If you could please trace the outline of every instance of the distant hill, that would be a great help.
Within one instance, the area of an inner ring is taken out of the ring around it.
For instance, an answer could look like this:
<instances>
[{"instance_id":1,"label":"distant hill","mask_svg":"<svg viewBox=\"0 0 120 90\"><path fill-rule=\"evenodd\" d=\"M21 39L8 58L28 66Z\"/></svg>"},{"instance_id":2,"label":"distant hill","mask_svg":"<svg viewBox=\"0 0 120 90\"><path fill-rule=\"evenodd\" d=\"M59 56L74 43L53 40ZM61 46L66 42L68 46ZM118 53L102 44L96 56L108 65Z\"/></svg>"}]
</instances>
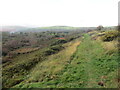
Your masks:
<instances>
[{"instance_id":1,"label":"distant hill","mask_svg":"<svg viewBox=\"0 0 120 90\"><path fill-rule=\"evenodd\" d=\"M13 32L13 33L16 32L38 32L51 31L66 31L67 30L72 31L75 30L73 31L80 30L93 30L97 28L95 27L78 27L64 26L57 26L43 27L31 27L17 26L3 26L0 30L0 31L4 31ZM105 30L110 29L115 29L118 27L114 26L110 26L112 27L104 27L104 29L107 29Z\"/></svg>"},{"instance_id":2,"label":"distant hill","mask_svg":"<svg viewBox=\"0 0 120 90\"><path fill-rule=\"evenodd\" d=\"M78 27L64 26L52 26L50 27L41 27L31 28L28 30L23 31L26 32L37 32L50 31L67 31L67 30L71 31L75 30L73 31L80 30L87 30L92 29L90 30L97 28L95 27Z\"/></svg>"}]
</instances>

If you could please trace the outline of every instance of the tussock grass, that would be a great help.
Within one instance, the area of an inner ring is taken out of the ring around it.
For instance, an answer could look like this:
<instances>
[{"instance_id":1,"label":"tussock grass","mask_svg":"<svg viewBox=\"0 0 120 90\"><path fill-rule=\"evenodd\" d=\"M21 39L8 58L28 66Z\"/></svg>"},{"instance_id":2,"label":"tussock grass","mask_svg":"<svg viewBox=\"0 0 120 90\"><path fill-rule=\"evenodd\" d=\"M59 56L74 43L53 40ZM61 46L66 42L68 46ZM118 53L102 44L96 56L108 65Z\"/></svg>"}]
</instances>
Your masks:
<instances>
[{"instance_id":1,"label":"tussock grass","mask_svg":"<svg viewBox=\"0 0 120 90\"><path fill-rule=\"evenodd\" d=\"M102 42L103 47L106 51L106 53L113 54L114 53L118 53L118 48L117 44L118 46L118 41L116 40L108 42Z\"/></svg>"}]
</instances>

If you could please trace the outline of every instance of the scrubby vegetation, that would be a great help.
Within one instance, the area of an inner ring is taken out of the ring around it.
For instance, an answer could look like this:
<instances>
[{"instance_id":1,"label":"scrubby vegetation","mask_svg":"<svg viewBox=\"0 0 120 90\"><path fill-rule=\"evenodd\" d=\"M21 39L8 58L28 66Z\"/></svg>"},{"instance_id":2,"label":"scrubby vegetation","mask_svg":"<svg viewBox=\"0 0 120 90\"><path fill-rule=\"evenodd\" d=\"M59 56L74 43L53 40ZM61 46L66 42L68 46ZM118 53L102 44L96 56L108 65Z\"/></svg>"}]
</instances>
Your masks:
<instances>
[{"instance_id":1,"label":"scrubby vegetation","mask_svg":"<svg viewBox=\"0 0 120 90\"><path fill-rule=\"evenodd\" d=\"M117 88L118 86L119 80L118 73L119 69L119 65L118 42L118 38L119 32L116 30L107 30L102 28L101 26L102 30L98 30L98 28L95 30L80 31L78 30L72 31L72 29L69 31L56 31L34 32L29 32L13 33L3 32L3 43L2 41L3 49L3 73L2 71L3 77L3 88Z\"/></svg>"},{"instance_id":2,"label":"scrubby vegetation","mask_svg":"<svg viewBox=\"0 0 120 90\"><path fill-rule=\"evenodd\" d=\"M12 34L7 32L3 32L3 67L3 87L11 87L15 85L20 83L20 82L24 81L25 75L27 75L32 68L39 62L41 62L45 60L48 56L59 52L60 51L64 49L65 48L61 45L68 42L72 40L81 36L82 35L81 33L73 32L69 31L71 32L50 32L46 31L48 32L32 33L22 33L24 32L16 33L12 33ZM60 39L60 38L64 38L65 39Z\"/></svg>"},{"instance_id":3,"label":"scrubby vegetation","mask_svg":"<svg viewBox=\"0 0 120 90\"><path fill-rule=\"evenodd\" d=\"M104 41L112 41L116 39L117 39L120 34L120 32L116 30L112 31L108 31L104 33L104 35L100 38Z\"/></svg>"},{"instance_id":4,"label":"scrubby vegetation","mask_svg":"<svg viewBox=\"0 0 120 90\"><path fill-rule=\"evenodd\" d=\"M3 36L2 41L3 39L2 46L3 46L2 51L2 55L4 56L3 58L3 62L7 62L12 60L12 58L20 54L25 54L30 53L39 49L54 45L56 45L66 43L72 40L81 36L81 34L80 33L84 31L76 31L78 32L68 31L59 32L57 31L58 32L52 31L53 32L47 31L45 32L19 32L21 33L17 32L15 33L3 32ZM65 38L63 39L58 39L60 38Z\"/></svg>"},{"instance_id":5,"label":"scrubby vegetation","mask_svg":"<svg viewBox=\"0 0 120 90\"><path fill-rule=\"evenodd\" d=\"M45 77L44 79L42 75L42 83L40 77L38 77L35 79L39 81L33 81L32 81L28 83L25 82L20 84L14 87L29 88L34 88L39 87L46 88L44 87L51 88L49 87L56 88L86 88L84 87L91 88L117 88L118 82L115 80L119 77L117 77L118 65L118 56L117 52L112 54L113 55L106 54L105 50L104 49L101 44L101 42L91 41L89 35L85 35L83 40L77 49L77 50L71 57L68 62L64 67L63 69L58 72L60 73L54 73L54 71L51 71L46 77L48 71L47 70L45 74L44 72ZM53 64L55 59L54 57L52 61L53 63L49 65L52 66L50 65L56 66L54 65ZM46 62L43 64L47 64L47 62ZM42 68L40 65L39 68ZM55 67L53 68L57 68L59 67ZM48 70L50 70L49 68ZM31 79L33 80L33 78ZM40 82L39 80L40 78Z\"/></svg>"}]
</instances>

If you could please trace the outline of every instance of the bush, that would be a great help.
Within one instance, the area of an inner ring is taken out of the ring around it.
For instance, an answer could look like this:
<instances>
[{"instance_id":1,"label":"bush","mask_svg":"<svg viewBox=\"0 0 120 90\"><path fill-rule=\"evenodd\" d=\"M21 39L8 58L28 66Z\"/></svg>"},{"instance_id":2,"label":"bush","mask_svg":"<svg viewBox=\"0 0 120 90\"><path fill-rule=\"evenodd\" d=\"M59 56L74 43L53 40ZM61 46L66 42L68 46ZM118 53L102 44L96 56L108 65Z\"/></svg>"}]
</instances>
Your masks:
<instances>
[{"instance_id":1,"label":"bush","mask_svg":"<svg viewBox=\"0 0 120 90\"><path fill-rule=\"evenodd\" d=\"M56 52L50 49L45 51L45 55L51 55L55 53Z\"/></svg>"},{"instance_id":2,"label":"bush","mask_svg":"<svg viewBox=\"0 0 120 90\"><path fill-rule=\"evenodd\" d=\"M102 36L101 39L103 41L112 41L118 37L119 33L118 31L109 31L105 33L106 34Z\"/></svg>"},{"instance_id":3,"label":"bush","mask_svg":"<svg viewBox=\"0 0 120 90\"><path fill-rule=\"evenodd\" d=\"M64 48L60 45L55 45L57 46L52 46L51 49L55 51L59 51Z\"/></svg>"},{"instance_id":4,"label":"bush","mask_svg":"<svg viewBox=\"0 0 120 90\"><path fill-rule=\"evenodd\" d=\"M67 41L65 40L58 40L52 44L51 45L51 46L60 44L67 43Z\"/></svg>"},{"instance_id":5,"label":"bush","mask_svg":"<svg viewBox=\"0 0 120 90\"><path fill-rule=\"evenodd\" d=\"M45 51L45 55L51 55L56 53L63 49L64 48L60 45L55 45L57 46L53 46L51 47Z\"/></svg>"}]
</instances>

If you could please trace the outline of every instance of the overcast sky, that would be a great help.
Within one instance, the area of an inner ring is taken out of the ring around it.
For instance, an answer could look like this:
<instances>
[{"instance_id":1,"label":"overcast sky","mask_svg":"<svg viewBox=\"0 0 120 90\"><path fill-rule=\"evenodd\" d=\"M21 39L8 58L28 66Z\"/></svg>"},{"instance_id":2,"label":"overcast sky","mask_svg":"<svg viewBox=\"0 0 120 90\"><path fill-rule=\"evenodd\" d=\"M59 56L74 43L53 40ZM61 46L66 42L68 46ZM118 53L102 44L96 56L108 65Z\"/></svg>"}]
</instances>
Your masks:
<instances>
[{"instance_id":1,"label":"overcast sky","mask_svg":"<svg viewBox=\"0 0 120 90\"><path fill-rule=\"evenodd\" d=\"M30 26L53 26L57 25L74 26L82 27L87 26L96 26L100 25L107 26L113 26L118 24L118 1L120 0L0 0L0 25L11 25Z\"/></svg>"}]
</instances>

